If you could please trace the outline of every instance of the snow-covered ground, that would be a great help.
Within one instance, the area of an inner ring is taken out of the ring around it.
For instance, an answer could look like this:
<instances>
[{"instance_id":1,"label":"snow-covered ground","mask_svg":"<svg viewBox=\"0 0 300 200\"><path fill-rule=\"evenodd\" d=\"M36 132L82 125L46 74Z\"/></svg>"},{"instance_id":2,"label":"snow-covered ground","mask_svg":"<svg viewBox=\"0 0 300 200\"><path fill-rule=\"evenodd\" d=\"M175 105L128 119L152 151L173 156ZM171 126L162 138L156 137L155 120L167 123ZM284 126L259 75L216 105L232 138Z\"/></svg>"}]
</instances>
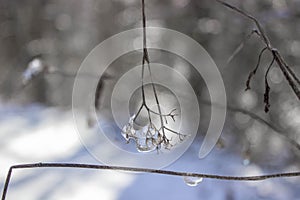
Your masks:
<instances>
[{"instance_id":1,"label":"snow-covered ground","mask_svg":"<svg viewBox=\"0 0 300 200\"><path fill-rule=\"evenodd\" d=\"M58 200L69 199L76 200L95 199L118 200L141 199L145 200L162 199L187 199L191 200L206 199L244 199L300 199L300 178L276 179L257 182L242 182L211 180L205 179L196 187L187 186L182 178L162 175L129 173L99 170L69 169L52 169L37 169L15 170L11 182L8 193L7 200ZM8 106L0 107L0 187L2 191L6 174L10 165L23 163L42 162L71 162L101 164L89 154L81 143L75 129L72 112L68 110L64 110L57 108L47 108L36 105L24 107ZM199 160L197 157L200 140L195 142L182 157L166 169L172 170L229 175L257 175L274 171L263 169L254 164L246 165L242 165L241 157L225 149L215 149L205 159ZM288 168L283 170L300 170L295 167L294 169Z\"/></svg>"}]
</instances>

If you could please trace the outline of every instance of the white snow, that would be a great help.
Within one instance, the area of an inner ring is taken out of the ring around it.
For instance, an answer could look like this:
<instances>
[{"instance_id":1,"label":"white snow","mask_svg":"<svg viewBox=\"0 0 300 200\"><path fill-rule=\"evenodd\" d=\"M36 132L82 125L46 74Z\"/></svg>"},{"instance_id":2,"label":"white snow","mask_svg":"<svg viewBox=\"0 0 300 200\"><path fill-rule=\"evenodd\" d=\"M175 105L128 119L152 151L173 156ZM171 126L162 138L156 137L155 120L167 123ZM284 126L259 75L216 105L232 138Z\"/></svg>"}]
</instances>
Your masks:
<instances>
[{"instance_id":1,"label":"white snow","mask_svg":"<svg viewBox=\"0 0 300 200\"><path fill-rule=\"evenodd\" d=\"M66 169L48 168L50 169L36 169L14 170L8 193L7 200L60 200L69 199L76 200L95 199L116 200L141 199L145 200L162 199L186 199L191 200L204 199L300 199L300 178L275 179L257 182L242 182L211 180L205 179L195 187L187 186L181 177L175 177L162 175L129 173L100 170ZM0 188L2 192L4 182L9 166L22 163L43 162L71 162L100 164L85 149L81 143L74 127L72 112L57 108L47 108L35 105L24 107L0 107ZM200 141L196 140L187 152L177 161L165 169L172 170L229 175L257 175L271 172L252 163L246 166L242 165L242 159L239 155L226 149L216 149L203 160L198 160L197 155ZM281 171L299 170L299 165L293 165Z\"/></svg>"}]
</instances>

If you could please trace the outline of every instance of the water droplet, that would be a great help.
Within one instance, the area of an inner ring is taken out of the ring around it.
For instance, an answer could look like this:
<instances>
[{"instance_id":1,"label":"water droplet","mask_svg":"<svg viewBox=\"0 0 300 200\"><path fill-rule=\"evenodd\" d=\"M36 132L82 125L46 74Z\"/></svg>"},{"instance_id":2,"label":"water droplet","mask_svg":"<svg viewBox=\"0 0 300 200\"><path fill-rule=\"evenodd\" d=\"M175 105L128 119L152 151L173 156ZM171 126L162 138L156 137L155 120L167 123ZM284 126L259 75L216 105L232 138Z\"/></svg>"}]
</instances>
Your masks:
<instances>
[{"instance_id":1,"label":"water droplet","mask_svg":"<svg viewBox=\"0 0 300 200\"><path fill-rule=\"evenodd\" d=\"M202 183L203 179L202 177L194 177L187 176L183 177L185 183L189 186L197 186L201 181Z\"/></svg>"},{"instance_id":2,"label":"water droplet","mask_svg":"<svg viewBox=\"0 0 300 200\"><path fill-rule=\"evenodd\" d=\"M251 154L250 149L246 149L242 154L242 158L243 158L242 164L246 166L250 164L251 162Z\"/></svg>"},{"instance_id":3,"label":"water droplet","mask_svg":"<svg viewBox=\"0 0 300 200\"><path fill-rule=\"evenodd\" d=\"M250 159L247 158L243 160L243 165L245 165L246 166L250 164Z\"/></svg>"}]
</instances>

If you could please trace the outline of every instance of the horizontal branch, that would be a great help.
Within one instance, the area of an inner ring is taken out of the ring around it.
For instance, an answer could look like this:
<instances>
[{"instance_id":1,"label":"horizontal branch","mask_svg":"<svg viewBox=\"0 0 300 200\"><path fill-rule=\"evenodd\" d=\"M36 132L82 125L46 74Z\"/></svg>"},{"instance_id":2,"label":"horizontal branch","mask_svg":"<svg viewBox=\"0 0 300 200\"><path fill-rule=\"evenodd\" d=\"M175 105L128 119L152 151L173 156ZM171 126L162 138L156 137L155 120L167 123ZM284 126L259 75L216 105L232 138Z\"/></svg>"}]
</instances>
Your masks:
<instances>
[{"instance_id":1,"label":"horizontal branch","mask_svg":"<svg viewBox=\"0 0 300 200\"><path fill-rule=\"evenodd\" d=\"M2 200L5 200L10 180L12 173L14 169L22 169L45 168L77 168L103 170L125 171L128 172L140 172L156 174L176 176L185 177L191 177L204 178L221 180L242 181L257 181L274 178L291 177L296 177L300 176L300 172L280 173L274 174L270 174L255 176L227 176L208 174L194 173L184 172L172 171L156 169L143 168L127 167L116 166L100 165L89 164L67 163L33 163L31 164L23 164L11 166L8 172L5 183L2 195Z\"/></svg>"}]
</instances>

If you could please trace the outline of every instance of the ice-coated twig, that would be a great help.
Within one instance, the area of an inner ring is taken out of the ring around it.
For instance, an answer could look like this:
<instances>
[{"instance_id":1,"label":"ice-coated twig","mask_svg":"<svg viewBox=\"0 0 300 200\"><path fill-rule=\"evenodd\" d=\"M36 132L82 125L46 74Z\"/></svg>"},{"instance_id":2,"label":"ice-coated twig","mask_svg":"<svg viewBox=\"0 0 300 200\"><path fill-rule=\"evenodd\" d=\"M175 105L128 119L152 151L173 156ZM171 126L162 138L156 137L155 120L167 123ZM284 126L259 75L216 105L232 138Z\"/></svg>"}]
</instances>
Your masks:
<instances>
[{"instance_id":1,"label":"ice-coated twig","mask_svg":"<svg viewBox=\"0 0 300 200\"><path fill-rule=\"evenodd\" d=\"M127 140L132 139L134 140L136 144L139 151L150 151L156 149L160 149L162 145L165 149L169 149L173 146L170 142L172 138L167 138L166 131L167 131L178 136L180 141L183 141L185 135L182 134L166 126L168 123L168 117L175 121L175 116L177 116L176 109L172 109L169 113L162 113L161 107L158 96L156 87L154 83L150 64L150 60L148 51L147 46L146 25L145 2L146 1L142 0L142 13L143 35L143 53L142 60L141 83L141 88L142 102L135 115L129 119L129 123L123 127L122 134ZM153 110L149 108L145 94L145 86L144 82L145 72L145 67L147 67L149 73L151 89L152 89L157 107L157 111ZM144 108L147 112L149 124L141 129L137 131L132 124L136 121L140 114ZM158 128L153 124L152 115L158 116L159 118L160 127Z\"/></svg>"}]
</instances>

